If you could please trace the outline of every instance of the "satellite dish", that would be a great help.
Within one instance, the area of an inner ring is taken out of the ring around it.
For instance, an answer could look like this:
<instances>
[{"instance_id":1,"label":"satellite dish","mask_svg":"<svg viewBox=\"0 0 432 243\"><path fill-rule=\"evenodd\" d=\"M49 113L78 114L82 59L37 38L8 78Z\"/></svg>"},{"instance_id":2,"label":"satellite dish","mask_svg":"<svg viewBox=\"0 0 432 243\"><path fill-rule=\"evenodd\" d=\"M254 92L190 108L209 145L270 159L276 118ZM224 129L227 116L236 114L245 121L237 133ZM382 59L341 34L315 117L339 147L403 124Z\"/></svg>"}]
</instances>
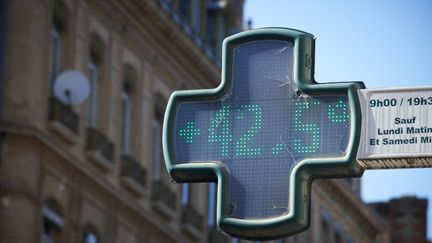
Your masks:
<instances>
[{"instance_id":1,"label":"satellite dish","mask_svg":"<svg viewBox=\"0 0 432 243\"><path fill-rule=\"evenodd\" d=\"M62 103L70 105L75 105L79 104L85 100L89 94L90 88L89 83L85 76L81 72L72 70L68 70L61 73L56 79L54 83L54 96L62 102Z\"/></svg>"}]
</instances>

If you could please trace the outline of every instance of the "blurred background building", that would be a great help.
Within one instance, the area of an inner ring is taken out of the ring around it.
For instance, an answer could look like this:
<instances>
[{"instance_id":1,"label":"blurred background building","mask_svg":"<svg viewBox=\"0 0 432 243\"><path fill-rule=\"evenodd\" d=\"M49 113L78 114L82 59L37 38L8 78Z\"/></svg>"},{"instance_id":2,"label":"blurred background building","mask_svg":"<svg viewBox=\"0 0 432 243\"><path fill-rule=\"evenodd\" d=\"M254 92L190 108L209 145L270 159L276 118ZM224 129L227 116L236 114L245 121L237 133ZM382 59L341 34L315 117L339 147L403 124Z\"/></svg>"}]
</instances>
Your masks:
<instances>
[{"instance_id":1,"label":"blurred background building","mask_svg":"<svg viewBox=\"0 0 432 243\"><path fill-rule=\"evenodd\" d=\"M0 0L0 224L0 242L82 242L86 243L117 242L245 242L230 238L218 232L215 225L215 184L173 184L165 172L161 148L161 126L166 103L172 91L182 89L211 88L220 84L221 43L224 37L243 30L243 0ZM312 188L311 228L302 234L273 242L359 243L370 242L426 242L426 201L414 198L404 198L371 205L374 211L360 199L360 179L316 180ZM88 78L91 93L84 102L78 105L64 104L52 95L55 78L67 70L81 71Z\"/></svg>"}]
</instances>

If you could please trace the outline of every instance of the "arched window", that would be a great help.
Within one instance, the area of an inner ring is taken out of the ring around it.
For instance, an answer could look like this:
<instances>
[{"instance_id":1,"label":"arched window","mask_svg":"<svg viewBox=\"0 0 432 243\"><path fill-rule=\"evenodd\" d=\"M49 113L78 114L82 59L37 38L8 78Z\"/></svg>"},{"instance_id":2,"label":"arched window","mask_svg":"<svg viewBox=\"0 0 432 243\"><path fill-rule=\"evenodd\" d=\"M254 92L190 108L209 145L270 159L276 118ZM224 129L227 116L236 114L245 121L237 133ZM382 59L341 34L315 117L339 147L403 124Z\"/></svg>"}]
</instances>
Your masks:
<instances>
[{"instance_id":1,"label":"arched window","mask_svg":"<svg viewBox=\"0 0 432 243\"><path fill-rule=\"evenodd\" d=\"M64 222L63 216L60 210L60 208L56 201L52 199L47 199L43 205L42 211L43 219L43 227L42 240L41 238L42 243L54 243L62 241L61 232Z\"/></svg>"},{"instance_id":2,"label":"arched window","mask_svg":"<svg viewBox=\"0 0 432 243\"><path fill-rule=\"evenodd\" d=\"M127 155L131 152L129 150L131 146L129 145L130 141L131 119L132 94L134 89L137 82L137 75L134 69L130 64L126 64L124 67L123 87L121 97L122 106L121 127L121 150L123 155Z\"/></svg>"},{"instance_id":3,"label":"arched window","mask_svg":"<svg viewBox=\"0 0 432 243\"><path fill-rule=\"evenodd\" d=\"M92 128L96 127L96 116L97 100L98 78L98 69L102 62L105 49L105 45L101 37L97 33L92 33L90 39L90 48L89 52L90 56L88 66L88 76L90 88L88 103L88 127L92 127Z\"/></svg>"},{"instance_id":4,"label":"arched window","mask_svg":"<svg viewBox=\"0 0 432 243\"><path fill-rule=\"evenodd\" d=\"M90 90L88 101L88 127L95 127L96 125L96 107L97 101L96 97L97 93L97 70L96 66L94 62L90 61L88 65L88 78L89 82Z\"/></svg>"},{"instance_id":5,"label":"arched window","mask_svg":"<svg viewBox=\"0 0 432 243\"><path fill-rule=\"evenodd\" d=\"M50 77L49 75L50 83L50 87L52 91L53 85L56 78L59 74L61 69L62 47L62 38L65 34L67 25L67 21L69 14L69 12L66 5L63 1L59 0L55 0L53 4L53 17L51 30L50 35Z\"/></svg>"}]
</instances>

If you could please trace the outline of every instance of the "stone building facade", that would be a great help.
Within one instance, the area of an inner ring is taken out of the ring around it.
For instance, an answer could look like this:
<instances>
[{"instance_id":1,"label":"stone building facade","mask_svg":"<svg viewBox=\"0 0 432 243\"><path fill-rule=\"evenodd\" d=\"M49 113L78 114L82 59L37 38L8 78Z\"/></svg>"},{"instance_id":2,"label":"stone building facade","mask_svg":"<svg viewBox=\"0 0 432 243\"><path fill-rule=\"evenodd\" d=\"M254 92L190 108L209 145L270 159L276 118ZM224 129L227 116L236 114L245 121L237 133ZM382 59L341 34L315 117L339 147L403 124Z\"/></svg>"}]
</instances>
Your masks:
<instances>
[{"instance_id":1,"label":"stone building facade","mask_svg":"<svg viewBox=\"0 0 432 243\"><path fill-rule=\"evenodd\" d=\"M427 234L427 206L428 202L426 199L422 199L412 196L408 196L396 199L393 199L388 202L380 202L369 204L386 222L386 232L388 241L394 243L408 243L412 242L421 243L428 243Z\"/></svg>"},{"instance_id":2,"label":"stone building facade","mask_svg":"<svg viewBox=\"0 0 432 243\"><path fill-rule=\"evenodd\" d=\"M12 0L0 0L0 52L3 58L0 62L0 209L0 242L114 242L244 242L218 233L214 221L214 185L200 184L172 184L164 169L160 143L162 118L167 100L172 91L180 89L210 88L218 85L220 78L220 45L224 37L242 30L243 20L243 0ZM384 242L382 218L373 213L360 199L360 184L358 179L316 181L313 185L311 228L302 234L273 242L357 243ZM54 97L54 82L58 76L68 70L80 71L88 78L90 86L89 98L79 104L64 104Z\"/></svg>"}]
</instances>

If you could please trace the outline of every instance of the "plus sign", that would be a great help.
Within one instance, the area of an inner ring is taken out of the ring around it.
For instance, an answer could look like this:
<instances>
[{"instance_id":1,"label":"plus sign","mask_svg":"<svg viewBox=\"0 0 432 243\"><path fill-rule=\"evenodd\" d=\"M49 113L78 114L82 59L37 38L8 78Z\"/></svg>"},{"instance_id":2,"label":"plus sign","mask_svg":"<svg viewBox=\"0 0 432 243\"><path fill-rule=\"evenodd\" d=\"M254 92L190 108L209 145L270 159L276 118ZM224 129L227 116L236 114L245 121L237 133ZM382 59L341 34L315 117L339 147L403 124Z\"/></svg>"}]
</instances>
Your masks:
<instances>
[{"instance_id":1,"label":"plus sign","mask_svg":"<svg viewBox=\"0 0 432 243\"><path fill-rule=\"evenodd\" d=\"M164 123L163 144L166 166L171 178L177 182L218 182L217 222L220 229L235 237L260 240L272 239L294 234L306 229L309 223L310 184L314 178L327 178L360 176L363 171L355 160L360 136L360 107L356 90L364 86L360 82L318 84L313 79L314 37L307 33L283 28L270 28L250 31L231 36L224 41L223 48L222 82L217 89L185 91L175 91L170 99Z\"/></svg>"},{"instance_id":2,"label":"plus sign","mask_svg":"<svg viewBox=\"0 0 432 243\"><path fill-rule=\"evenodd\" d=\"M199 135L200 135L200 129L198 128L194 128L194 124L192 121L188 121L190 122L187 122L186 126L184 129L180 129L179 131L179 135L182 137L185 137L186 141L186 143L192 143L193 141L193 137Z\"/></svg>"}]
</instances>

